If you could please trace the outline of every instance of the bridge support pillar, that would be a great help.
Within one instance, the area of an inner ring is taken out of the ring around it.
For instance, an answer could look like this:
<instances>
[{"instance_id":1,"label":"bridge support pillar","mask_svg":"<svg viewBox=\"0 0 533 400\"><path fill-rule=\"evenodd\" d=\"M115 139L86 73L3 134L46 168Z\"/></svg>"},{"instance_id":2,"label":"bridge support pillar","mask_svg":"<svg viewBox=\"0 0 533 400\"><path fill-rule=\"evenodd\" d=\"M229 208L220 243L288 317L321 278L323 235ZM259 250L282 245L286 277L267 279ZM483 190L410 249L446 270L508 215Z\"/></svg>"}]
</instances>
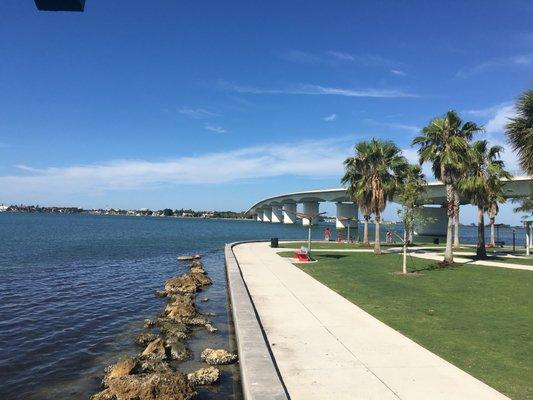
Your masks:
<instances>
[{"instance_id":1,"label":"bridge support pillar","mask_svg":"<svg viewBox=\"0 0 533 400\"><path fill-rule=\"evenodd\" d=\"M257 214L256 215L256 220L260 222L264 221L263 220L263 210L261 209L256 210Z\"/></svg>"},{"instance_id":2,"label":"bridge support pillar","mask_svg":"<svg viewBox=\"0 0 533 400\"><path fill-rule=\"evenodd\" d=\"M304 201L303 204L303 213L306 214L318 214L319 212L319 203L316 201ZM311 222L308 218L302 218L302 222L303 226L308 226L311 224L315 224L317 223L319 218L317 217L318 218L313 218Z\"/></svg>"},{"instance_id":3,"label":"bridge support pillar","mask_svg":"<svg viewBox=\"0 0 533 400\"><path fill-rule=\"evenodd\" d=\"M416 226L415 230L418 235L431 236L446 236L447 232L447 226L448 220L447 211L446 207L422 207L420 210L423 221Z\"/></svg>"},{"instance_id":4,"label":"bridge support pillar","mask_svg":"<svg viewBox=\"0 0 533 400\"><path fill-rule=\"evenodd\" d=\"M266 207L264 208L263 209L263 217L262 221L265 222L271 222L272 220L272 210L270 207Z\"/></svg>"},{"instance_id":5,"label":"bridge support pillar","mask_svg":"<svg viewBox=\"0 0 533 400\"><path fill-rule=\"evenodd\" d=\"M294 203L287 203L283 205L283 222L286 224L294 224L296 221L296 215L297 205Z\"/></svg>"},{"instance_id":6,"label":"bridge support pillar","mask_svg":"<svg viewBox=\"0 0 533 400\"><path fill-rule=\"evenodd\" d=\"M281 207L277 206L272 206L271 221L273 223L278 223L282 222L282 214Z\"/></svg>"},{"instance_id":7,"label":"bridge support pillar","mask_svg":"<svg viewBox=\"0 0 533 400\"><path fill-rule=\"evenodd\" d=\"M347 228L348 227L357 229L358 223L357 219L358 217L358 210L357 206L353 203L342 203L338 202L340 203L336 203L336 228L339 229ZM357 232L352 232L355 234Z\"/></svg>"}]
</instances>

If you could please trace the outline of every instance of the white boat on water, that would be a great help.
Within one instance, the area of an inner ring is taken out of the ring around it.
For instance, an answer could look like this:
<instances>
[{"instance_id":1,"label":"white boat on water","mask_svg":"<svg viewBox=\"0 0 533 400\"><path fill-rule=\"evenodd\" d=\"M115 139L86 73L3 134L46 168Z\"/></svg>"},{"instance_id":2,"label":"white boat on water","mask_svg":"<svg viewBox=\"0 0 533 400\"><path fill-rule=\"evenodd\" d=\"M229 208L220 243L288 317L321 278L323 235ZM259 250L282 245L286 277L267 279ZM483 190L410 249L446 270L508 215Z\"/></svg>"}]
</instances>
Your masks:
<instances>
[{"instance_id":1,"label":"white boat on water","mask_svg":"<svg viewBox=\"0 0 533 400\"><path fill-rule=\"evenodd\" d=\"M9 207L2 204L1 206L0 204L0 212L5 212L7 211Z\"/></svg>"}]
</instances>

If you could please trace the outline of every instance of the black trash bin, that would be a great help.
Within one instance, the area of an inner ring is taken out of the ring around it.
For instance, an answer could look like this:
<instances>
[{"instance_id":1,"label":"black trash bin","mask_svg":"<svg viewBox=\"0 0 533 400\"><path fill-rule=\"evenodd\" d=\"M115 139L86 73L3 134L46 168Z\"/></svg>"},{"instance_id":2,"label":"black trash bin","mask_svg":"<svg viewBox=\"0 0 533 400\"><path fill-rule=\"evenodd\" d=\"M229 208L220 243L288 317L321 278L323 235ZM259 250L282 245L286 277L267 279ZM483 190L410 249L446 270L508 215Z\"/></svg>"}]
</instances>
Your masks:
<instances>
[{"instance_id":1,"label":"black trash bin","mask_svg":"<svg viewBox=\"0 0 533 400\"><path fill-rule=\"evenodd\" d=\"M439 238L433 238L433 244L438 245L439 243Z\"/></svg>"},{"instance_id":2,"label":"black trash bin","mask_svg":"<svg viewBox=\"0 0 533 400\"><path fill-rule=\"evenodd\" d=\"M278 238L271 238L271 247L274 248L278 248Z\"/></svg>"}]
</instances>

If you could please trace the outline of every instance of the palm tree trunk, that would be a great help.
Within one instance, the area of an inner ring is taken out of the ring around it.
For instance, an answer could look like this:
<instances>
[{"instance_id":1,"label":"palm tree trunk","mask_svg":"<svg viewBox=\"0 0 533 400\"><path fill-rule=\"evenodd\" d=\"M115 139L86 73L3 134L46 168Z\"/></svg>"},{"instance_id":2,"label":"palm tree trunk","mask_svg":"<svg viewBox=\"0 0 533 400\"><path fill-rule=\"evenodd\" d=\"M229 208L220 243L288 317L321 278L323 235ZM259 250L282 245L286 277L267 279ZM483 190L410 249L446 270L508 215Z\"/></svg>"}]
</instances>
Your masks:
<instances>
[{"instance_id":1,"label":"palm tree trunk","mask_svg":"<svg viewBox=\"0 0 533 400\"><path fill-rule=\"evenodd\" d=\"M380 255L381 253L380 238L380 214L379 210L376 210L375 215L376 215L375 222L375 233L374 254L376 255Z\"/></svg>"},{"instance_id":2,"label":"palm tree trunk","mask_svg":"<svg viewBox=\"0 0 533 400\"><path fill-rule=\"evenodd\" d=\"M454 243L454 247L458 248L459 246L460 248L459 231L459 220L460 202L459 195L456 189L454 189Z\"/></svg>"},{"instance_id":3,"label":"palm tree trunk","mask_svg":"<svg viewBox=\"0 0 533 400\"><path fill-rule=\"evenodd\" d=\"M454 211L454 198L453 189L450 184L446 184L447 207L448 221L446 242L446 246L444 258L444 263L453 263L453 255L452 242L453 236L454 214L453 209Z\"/></svg>"},{"instance_id":4,"label":"palm tree trunk","mask_svg":"<svg viewBox=\"0 0 533 400\"><path fill-rule=\"evenodd\" d=\"M490 227L491 225L490 232L490 245L491 247L495 247L495 219L494 217L490 217Z\"/></svg>"},{"instance_id":5,"label":"palm tree trunk","mask_svg":"<svg viewBox=\"0 0 533 400\"><path fill-rule=\"evenodd\" d=\"M369 220L369 216L365 214L364 219L364 232L363 241L363 245L369 246L368 227Z\"/></svg>"},{"instance_id":6,"label":"palm tree trunk","mask_svg":"<svg viewBox=\"0 0 533 400\"><path fill-rule=\"evenodd\" d=\"M478 206L478 238L477 249L476 254L478 258L485 258L487 257L486 253L484 233L484 212L483 208Z\"/></svg>"}]
</instances>

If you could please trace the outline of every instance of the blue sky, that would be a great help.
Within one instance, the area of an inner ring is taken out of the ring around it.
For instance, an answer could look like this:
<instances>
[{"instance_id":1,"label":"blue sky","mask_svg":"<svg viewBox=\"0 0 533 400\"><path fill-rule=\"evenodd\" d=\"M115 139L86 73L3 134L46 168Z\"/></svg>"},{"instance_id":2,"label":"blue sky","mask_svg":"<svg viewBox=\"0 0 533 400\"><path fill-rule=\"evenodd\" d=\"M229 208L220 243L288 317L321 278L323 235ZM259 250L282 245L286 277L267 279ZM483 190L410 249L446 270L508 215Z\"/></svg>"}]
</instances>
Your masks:
<instances>
[{"instance_id":1,"label":"blue sky","mask_svg":"<svg viewBox=\"0 0 533 400\"><path fill-rule=\"evenodd\" d=\"M504 145L503 125L514 112L512 104L519 92L533 85L533 4L529 1L335 1L331 2L279 1L190 2L182 1L87 1L85 13L38 13L32 1L4 0L0 4L0 202L91 207L231 209L242 210L263 197L291 191L339 186L343 158L351 153L354 142L375 136L394 140L414 162L416 154L409 141L431 118L454 108L465 118L487 126L486 139ZM519 220L509 205L502 208L502 219L516 224ZM517 169L514 155L508 149L503 158L511 170ZM474 221L472 209L463 212L463 222ZM392 206L385 215L396 216Z\"/></svg>"}]
</instances>

